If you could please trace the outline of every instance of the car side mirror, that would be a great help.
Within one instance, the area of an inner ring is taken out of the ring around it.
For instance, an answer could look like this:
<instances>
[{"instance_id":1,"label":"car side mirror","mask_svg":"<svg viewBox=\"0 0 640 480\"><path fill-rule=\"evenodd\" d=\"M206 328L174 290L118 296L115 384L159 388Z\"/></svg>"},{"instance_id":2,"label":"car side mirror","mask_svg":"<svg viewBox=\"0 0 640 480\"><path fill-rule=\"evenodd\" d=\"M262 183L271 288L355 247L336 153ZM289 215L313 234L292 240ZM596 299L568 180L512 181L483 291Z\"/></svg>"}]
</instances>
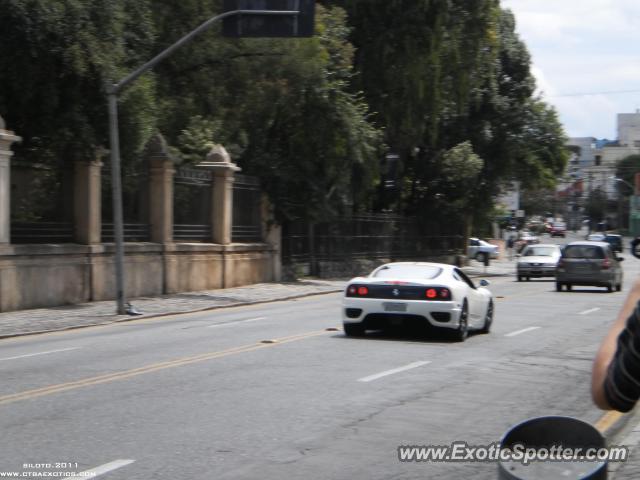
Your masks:
<instances>
[{"instance_id":1,"label":"car side mirror","mask_svg":"<svg viewBox=\"0 0 640 480\"><path fill-rule=\"evenodd\" d=\"M617 257L616 260L620 262L625 260L625 258L621 257Z\"/></svg>"},{"instance_id":2,"label":"car side mirror","mask_svg":"<svg viewBox=\"0 0 640 480\"><path fill-rule=\"evenodd\" d=\"M486 287L490 285L490 282L487 280L483 279L479 281L479 285L482 287Z\"/></svg>"}]
</instances>

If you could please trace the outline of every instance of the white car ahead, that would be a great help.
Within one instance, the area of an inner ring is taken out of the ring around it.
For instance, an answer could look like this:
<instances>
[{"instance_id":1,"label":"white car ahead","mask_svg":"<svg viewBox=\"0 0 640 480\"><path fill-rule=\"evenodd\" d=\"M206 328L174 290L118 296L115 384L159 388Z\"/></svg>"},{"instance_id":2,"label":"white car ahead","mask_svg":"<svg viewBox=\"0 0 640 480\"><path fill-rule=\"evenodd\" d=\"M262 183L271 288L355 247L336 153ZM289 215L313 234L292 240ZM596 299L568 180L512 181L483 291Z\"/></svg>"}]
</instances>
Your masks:
<instances>
[{"instance_id":1,"label":"white car ahead","mask_svg":"<svg viewBox=\"0 0 640 480\"><path fill-rule=\"evenodd\" d=\"M559 246L555 244L537 244L526 246L520 255L518 255L517 266L517 281L525 280L529 281L531 277L555 277L557 265L561 255L561 250Z\"/></svg>"},{"instance_id":2,"label":"white car ahead","mask_svg":"<svg viewBox=\"0 0 640 480\"><path fill-rule=\"evenodd\" d=\"M485 280L481 280L478 287L460 268L446 264L418 262L397 262L383 265L374 270L369 276L354 278L348 282L344 293L342 314L344 331L347 336L362 336L367 329L379 329L394 325L415 323L449 330L457 341L464 341L470 329L488 333L492 324L494 311L494 302L492 293L485 287L490 284Z\"/></svg>"}]
</instances>

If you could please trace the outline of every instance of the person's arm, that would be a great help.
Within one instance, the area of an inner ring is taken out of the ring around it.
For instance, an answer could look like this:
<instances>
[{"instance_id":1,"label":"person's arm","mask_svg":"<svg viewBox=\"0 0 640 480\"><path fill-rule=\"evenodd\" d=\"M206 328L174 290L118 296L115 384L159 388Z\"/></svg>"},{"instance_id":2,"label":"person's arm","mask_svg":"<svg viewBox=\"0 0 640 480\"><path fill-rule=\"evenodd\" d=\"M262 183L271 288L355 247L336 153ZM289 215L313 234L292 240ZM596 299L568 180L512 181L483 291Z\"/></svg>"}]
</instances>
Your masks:
<instances>
[{"instance_id":1,"label":"person's arm","mask_svg":"<svg viewBox=\"0 0 640 480\"><path fill-rule=\"evenodd\" d=\"M640 300L640 280L636 280L615 320L603 341L595 358L592 370L592 382L591 389L594 402L600 408L609 410L613 408L606 399L604 384L606 380L610 365L616 353L618 337L625 328L627 320L630 317Z\"/></svg>"}]
</instances>

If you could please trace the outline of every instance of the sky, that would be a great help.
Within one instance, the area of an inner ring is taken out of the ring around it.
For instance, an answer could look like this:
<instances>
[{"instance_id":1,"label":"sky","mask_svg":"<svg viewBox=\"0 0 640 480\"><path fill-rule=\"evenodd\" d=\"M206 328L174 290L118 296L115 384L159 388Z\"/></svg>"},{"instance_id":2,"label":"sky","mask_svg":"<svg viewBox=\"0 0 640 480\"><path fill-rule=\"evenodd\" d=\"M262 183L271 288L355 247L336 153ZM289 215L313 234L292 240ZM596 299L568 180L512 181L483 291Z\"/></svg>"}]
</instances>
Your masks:
<instances>
[{"instance_id":1,"label":"sky","mask_svg":"<svg viewBox=\"0 0 640 480\"><path fill-rule=\"evenodd\" d=\"M621 113L633 113L640 108L640 0L501 0L502 7L510 9L516 17L516 30L532 56L532 72L536 78L539 91L545 101L555 107L568 137L591 137L613 139L617 138L616 114Z\"/></svg>"}]
</instances>

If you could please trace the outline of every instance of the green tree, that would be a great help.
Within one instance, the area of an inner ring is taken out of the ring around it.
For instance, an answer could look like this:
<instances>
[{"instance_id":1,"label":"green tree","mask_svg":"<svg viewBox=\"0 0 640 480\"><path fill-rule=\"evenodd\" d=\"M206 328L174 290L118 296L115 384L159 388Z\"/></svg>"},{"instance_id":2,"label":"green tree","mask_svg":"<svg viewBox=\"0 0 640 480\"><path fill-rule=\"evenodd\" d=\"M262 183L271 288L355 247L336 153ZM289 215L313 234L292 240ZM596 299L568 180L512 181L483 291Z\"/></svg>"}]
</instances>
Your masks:
<instances>
[{"instance_id":1,"label":"green tree","mask_svg":"<svg viewBox=\"0 0 640 480\"><path fill-rule=\"evenodd\" d=\"M616 182L616 185L619 192L626 196L633 194L633 188L629 186L635 185L635 177L637 173L640 173L640 155L636 154L624 157L616 163L616 172L615 176L624 182Z\"/></svg>"},{"instance_id":2,"label":"green tree","mask_svg":"<svg viewBox=\"0 0 640 480\"><path fill-rule=\"evenodd\" d=\"M563 149L564 135L554 110L534 96L535 83L530 71L530 58L526 48L515 32L515 21L511 12L501 10L498 1L490 0L476 2L427 0L414 1L348 0L346 4L354 27L353 40L357 48L356 65L359 72L358 83L376 115L375 119L384 129L386 142L401 158L404 189L395 207L413 213L424 212L427 205L446 203L438 177L441 173L438 165L447 150L468 140L477 154L485 160L480 180L473 191L465 193L474 197L470 205L479 224L492 210L492 199L506 181L519 180L528 186L546 186L563 170L567 156ZM449 219L452 214L450 206L436 210ZM456 212L460 216L469 212Z\"/></svg>"},{"instance_id":3,"label":"green tree","mask_svg":"<svg viewBox=\"0 0 640 480\"><path fill-rule=\"evenodd\" d=\"M116 79L149 56L154 36L148 1L118 0L102 3L79 0L6 0L0 15L0 36L4 48L0 60L0 110L10 126L24 136L24 142L18 150L20 157L27 161L52 164L94 158L96 147L107 145L106 103L103 84L109 79ZM142 146L154 124L153 81L149 78L141 81L124 96L122 108L123 154L129 157Z\"/></svg>"},{"instance_id":4,"label":"green tree","mask_svg":"<svg viewBox=\"0 0 640 480\"><path fill-rule=\"evenodd\" d=\"M276 207L280 219L306 218L318 219L355 209L368 210L372 189L377 182L381 140L379 132L369 120L368 108L361 96L351 90L354 48L348 41L349 29L344 9L336 7L325 8L317 5L317 35L310 39L265 39L225 40L214 34L203 36L183 55L173 57L159 67L157 75L163 114L159 128L182 153L185 160L194 161L209 142L223 143L246 173L258 175ZM175 24L209 16L216 6L204 1L192 0L173 10L174 0L162 0L156 10L159 38L175 38ZM169 14L175 21L167 22Z\"/></svg>"},{"instance_id":5,"label":"green tree","mask_svg":"<svg viewBox=\"0 0 640 480\"><path fill-rule=\"evenodd\" d=\"M585 207L585 210L591 222L592 229L599 222L604 220L608 211L607 204L607 194L598 187L589 193Z\"/></svg>"},{"instance_id":6,"label":"green tree","mask_svg":"<svg viewBox=\"0 0 640 480\"><path fill-rule=\"evenodd\" d=\"M60 192L73 188L65 183L66 173L76 160L93 160L108 142L107 109L104 88L107 79L117 79L149 55L153 44L154 32L148 1L116 0L104 3L79 0L6 0L0 13L0 42L3 46L3 53L0 57L0 112L12 129L23 137L23 143L16 148L16 162L33 167L32 191L26 193L12 213L19 220L36 220L68 211ZM154 126L153 77L145 77L124 95L121 104L122 153L126 165L133 163Z\"/></svg>"}]
</instances>

